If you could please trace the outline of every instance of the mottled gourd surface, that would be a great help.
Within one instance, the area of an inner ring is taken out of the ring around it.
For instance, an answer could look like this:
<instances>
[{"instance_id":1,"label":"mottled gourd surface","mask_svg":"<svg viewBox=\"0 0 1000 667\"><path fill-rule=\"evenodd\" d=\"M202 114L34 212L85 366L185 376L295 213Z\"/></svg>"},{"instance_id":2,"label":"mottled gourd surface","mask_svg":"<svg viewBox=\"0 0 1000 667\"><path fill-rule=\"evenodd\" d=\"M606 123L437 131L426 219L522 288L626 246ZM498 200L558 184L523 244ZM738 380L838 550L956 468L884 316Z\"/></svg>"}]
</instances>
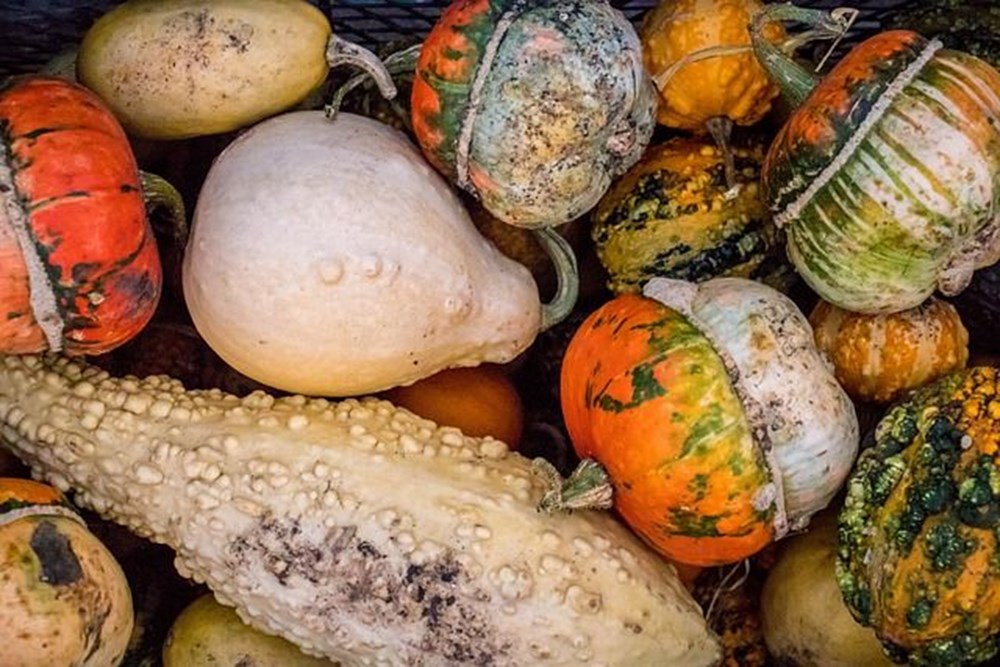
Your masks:
<instances>
[{"instance_id":1,"label":"mottled gourd surface","mask_svg":"<svg viewBox=\"0 0 1000 667\"><path fill-rule=\"evenodd\" d=\"M498 440L470 438L374 398L331 401L294 396L278 398L259 392L240 398L216 390L188 391L167 376L113 378L103 371L58 357L0 356L0 438L41 475L62 489L76 489L76 501L176 550L178 571L204 583L254 627L286 638L310 653L354 665L685 665L709 667L720 659L719 644L671 566L650 551L610 514L596 512L550 515L536 511L548 481Z\"/></svg>"},{"instance_id":2,"label":"mottled gourd surface","mask_svg":"<svg viewBox=\"0 0 1000 667\"><path fill-rule=\"evenodd\" d=\"M825 300L853 312L894 312L919 305L937 288L949 295L963 290L974 268L997 260L997 225L993 217L1000 200L997 175L1000 171L1000 73L972 56L944 49L912 32L893 31L874 36L854 49L817 86L776 137L764 166L763 185L776 222L787 231L788 255L808 284Z\"/></svg>"},{"instance_id":3,"label":"mottled gourd surface","mask_svg":"<svg viewBox=\"0 0 1000 667\"><path fill-rule=\"evenodd\" d=\"M976 367L950 375L918 391L892 409L877 427L874 446L863 452L849 482L847 499L839 518L838 581L848 607L859 622L871 626L893 656L913 664L939 667L979 664L996 656L1000 621L1000 557L997 552L1000 529L1000 469L996 460L1000 451L1000 403L997 392L1000 370L992 367Z\"/></svg>"}]
</instances>

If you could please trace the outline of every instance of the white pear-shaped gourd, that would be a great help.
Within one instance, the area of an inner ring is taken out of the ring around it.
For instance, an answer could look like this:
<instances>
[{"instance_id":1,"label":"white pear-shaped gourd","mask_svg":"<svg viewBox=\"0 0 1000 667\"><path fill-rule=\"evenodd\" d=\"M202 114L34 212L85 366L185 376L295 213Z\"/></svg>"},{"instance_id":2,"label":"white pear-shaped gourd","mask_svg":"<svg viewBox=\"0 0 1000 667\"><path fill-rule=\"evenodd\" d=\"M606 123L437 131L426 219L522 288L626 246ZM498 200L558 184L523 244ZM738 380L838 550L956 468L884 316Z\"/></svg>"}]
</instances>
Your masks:
<instances>
[{"instance_id":1,"label":"white pear-shaped gourd","mask_svg":"<svg viewBox=\"0 0 1000 667\"><path fill-rule=\"evenodd\" d=\"M698 283L656 277L645 285L643 293L683 313L708 337L723 358L755 432L755 440L764 448L781 488L777 490L784 508L784 525L776 525L777 535L804 528L813 514L826 507L843 484L855 460L859 445L859 427L854 405L834 377L832 367L815 345L811 325L791 299L766 285L744 278L717 278Z\"/></svg>"},{"instance_id":2,"label":"white pear-shaped gourd","mask_svg":"<svg viewBox=\"0 0 1000 667\"><path fill-rule=\"evenodd\" d=\"M183 267L184 296L197 330L226 362L252 379L283 390L312 395L347 396L373 392L413 382L445 368L511 360L529 346L546 320L559 320L576 295L564 293L560 305L542 307L530 272L501 254L477 230L457 196L401 132L369 119L343 112L330 121L320 110L288 113L258 124L228 146L211 168L198 199ZM571 272L576 268L565 244L553 250Z\"/></svg>"}]
</instances>

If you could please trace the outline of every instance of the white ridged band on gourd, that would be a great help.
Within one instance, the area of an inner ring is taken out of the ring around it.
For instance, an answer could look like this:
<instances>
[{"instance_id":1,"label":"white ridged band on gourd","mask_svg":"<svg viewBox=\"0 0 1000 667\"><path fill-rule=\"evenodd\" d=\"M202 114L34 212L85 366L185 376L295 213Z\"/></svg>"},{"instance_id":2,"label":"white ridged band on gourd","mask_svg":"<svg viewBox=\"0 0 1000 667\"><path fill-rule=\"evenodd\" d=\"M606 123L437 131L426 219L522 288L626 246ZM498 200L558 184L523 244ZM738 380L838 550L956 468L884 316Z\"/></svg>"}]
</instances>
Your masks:
<instances>
[{"instance_id":1,"label":"white ridged band on gourd","mask_svg":"<svg viewBox=\"0 0 1000 667\"><path fill-rule=\"evenodd\" d=\"M179 572L209 585L220 601L235 606L243 619L258 629L285 637L308 652L355 665L453 664L514 665L715 665L721 658L719 644L673 570L612 517L591 511L550 517L535 510L547 486L529 462L493 439L469 438L372 397L338 402L294 396L279 399L258 391L242 399L217 390L189 391L165 376L113 378L99 369L52 356L0 356L0 439L31 466L34 474L75 493L75 500L151 539L175 548Z\"/></svg>"},{"instance_id":2,"label":"white ridged band on gourd","mask_svg":"<svg viewBox=\"0 0 1000 667\"><path fill-rule=\"evenodd\" d=\"M834 377L832 367L817 349L809 322L789 298L764 284L741 278L715 278L698 284L660 277L647 282L643 293L683 313L706 335L723 358L754 431L754 439L764 451L773 473L776 513L775 538L805 528L813 514L826 507L847 479L859 448L859 428L854 406Z\"/></svg>"}]
</instances>

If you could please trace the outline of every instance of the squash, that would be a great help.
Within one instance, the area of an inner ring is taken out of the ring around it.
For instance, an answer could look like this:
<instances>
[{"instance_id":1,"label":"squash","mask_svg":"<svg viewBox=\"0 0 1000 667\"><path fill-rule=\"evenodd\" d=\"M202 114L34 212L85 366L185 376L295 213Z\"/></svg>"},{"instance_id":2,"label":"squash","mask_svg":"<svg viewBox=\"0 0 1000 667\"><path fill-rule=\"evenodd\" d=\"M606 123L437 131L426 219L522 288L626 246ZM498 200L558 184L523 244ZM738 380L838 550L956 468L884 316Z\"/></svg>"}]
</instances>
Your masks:
<instances>
[{"instance_id":1,"label":"squash","mask_svg":"<svg viewBox=\"0 0 1000 667\"><path fill-rule=\"evenodd\" d=\"M330 122L321 111L292 112L261 123L240 136L214 162L197 201L191 238L183 262L184 295L195 327L208 344L232 367L262 384L292 392L333 396L358 395L411 383L449 367L508 362L527 348L540 330L565 316L575 301L575 263L570 250L560 256L561 243L552 243L561 277L574 288L560 293L544 309L528 270L500 254L476 229L456 196L401 133L373 120L341 112ZM373 192L373 183L393 195L382 197Z\"/></svg>"},{"instance_id":2,"label":"squash","mask_svg":"<svg viewBox=\"0 0 1000 667\"><path fill-rule=\"evenodd\" d=\"M242 399L216 390L192 391L166 376L115 378L94 367L53 355L0 357L0 431L5 442L41 476L76 493L75 500L143 536L176 549L179 572L209 586L221 603L235 607L243 620L259 630L284 637L310 654L350 664L489 664L498 665L654 664L713 665L719 658L718 640L708 631L700 611L672 570L609 515L585 512L553 517L536 511L546 486L529 461L494 439L473 439L371 397L337 402L293 396L278 398L258 391Z\"/></svg>"},{"instance_id":3,"label":"squash","mask_svg":"<svg viewBox=\"0 0 1000 667\"><path fill-rule=\"evenodd\" d=\"M789 531L803 528L813 513L826 506L848 475L858 447L858 426L853 407L815 346L807 320L787 297L761 284L740 278L717 278L698 284L659 278L648 282L643 295L622 294L595 311L576 332L563 359L560 396L566 425L578 455L585 460L564 485L546 497L545 509L571 508L611 494L615 509L632 529L667 558L695 565L719 565L746 559Z\"/></svg>"},{"instance_id":4,"label":"squash","mask_svg":"<svg viewBox=\"0 0 1000 667\"><path fill-rule=\"evenodd\" d=\"M874 445L863 451L847 485L847 497L839 517L838 583L854 619L873 628L892 658L915 665L974 665L995 657L1000 633L1000 567L997 556L1000 527L1000 491L996 482L1000 474L996 458L1000 441L1000 419L997 396L1000 372L994 367L973 367L947 376L916 391L889 411L876 430Z\"/></svg>"},{"instance_id":5,"label":"squash","mask_svg":"<svg viewBox=\"0 0 1000 667\"><path fill-rule=\"evenodd\" d=\"M507 223L534 228L565 224L590 210L605 192L613 179L639 159L653 132L656 94L643 65L640 41L628 19L605 0L550 0L528 3L517 0L454 0L435 23L420 50L411 97L412 127L426 158L453 183L479 197L488 211Z\"/></svg>"},{"instance_id":6,"label":"squash","mask_svg":"<svg viewBox=\"0 0 1000 667\"><path fill-rule=\"evenodd\" d=\"M407 409L438 424L457 427L466 435L481 437L491 436L505 443L513 450L517 450L524 427L524 408L515 384L502 368L492 364L483 364L476 367L447 369L408 386L392 388L385 393L385 398L397 406Z\"/></svg>"},{"instance_id":7,"label":"squash","mask_svg":"<svg viewBox=\"0 0 1000 667\"><path fill-rule=\"evenodd\" d=\"M108 550L87 528L79 516L56 489L40 483L22 479L0 478L0 593L4 609L4 623L0 625L0 663L6 667L37 667L41 665L75 665L81 667L102 667L119 664L124 654L133 625L133 612L129 588L121 568Z\"/></svg>"},{"instance_id":8,"label":"squash","mask_svg":"<svg viewBox=\"0 0 1000 667\"><path fill-rule=\"evenodd\" d=\"M754 17L753 36L758 55L797 107L770 147L761 181L776 223L786 231L789 258L818 296L851 312L892 313L917 306L937 290L952 296L966 287L974 270L1000 260L1000 220L994 214L1000 203L1000 73L983 61L906 31L881 32L855 47L819 82L765 39L762 33L766 20L779 19L802 21L832 35L840 33L844 15L772 4Z\"/></svg>"},{"instance_id":9,"label":"squash","mask_svg":"<svg viewBox=\"0 0 1000 667\"><path fill-rule=\"evenodd\" d=\"M824 511L814 517L807 532L791 537L781 544L777 560L765 579L760 599L761 616L764 639L768 650L777 664L804 667L890 667L894 664L884 653L872 630L857 623L852 617L842 599L835 575L835 567L838 545L836 512Z\"/></svg>"},{"instance_id":10,"label":"squash","mask_svg":"<svg viewBox=\"0 0 1000 667\"><path fill-rule=\"evenodd\" d=\"M831 359L837 379L854 400L887 403L894 401L910 390L929 383L950 372L964 368L968 360L968 334L954 306L931 296L926 302L914 308L888 315L871 315L851 313L821 300L809 316L814 331L817 347Z\"/></svg>"},{"instance_id":11,"label":"squash","mask_svg":"<svg viewBox=\"0 0 1000 667\"><path fill-rule=\"evenodd\" d=\"M711 134L723 155L725 167L725 181L730 189L737 185L737 173L728 145L733 125L749 126L759 122L769 110L779 91L754 55L748 28L751 17L763 7L759 0L661 0L643 16L640 31L645 66L652 76L659 93L657 121L666 127ZM785 36L781 24L773 23L767 27L767 37L775 41Z\"/></svg>"},{"instance_id":12,"label":"squash","mask_svg":"<svg viewBox=\"0 0 1000 667\"><path fill-rule=\"evenodd\" d=\"M164 643L162 654L163 667L252 667L256 665L282 667L332 667L339 664L306 655L293 644L279 637L272 636L254 629L243 622L233 608L219 604L211 594L204 594L188 605L175 620Z\"/></svg>"},{"instance_id":13,"label":"squash","mask_svg":"<svg viewBox=\"0 0 1000 667\"><path fill-rule=\"evenodd\" d=\"M177 230L186 225L181 197L161 178L140 174L127 139L116 119L97 97L81 86L57 77L32 76L9 79L0 86L0 124L3 128L0 147L0 353L26 353L64 350L69 354L99 354L119 346L138 333L153 315L162 289L162 271L154 232L147 218L145 204L167 203Z\"/></svg>"},{"instance_id":14,"label":"squash","mask_svg":"<svg viewBox=\"0 0 1000 667\"><path fill-rule=\"evenodd\" d=\"M365 69L375 77L387 98L395 95L394 85L373 54L332 34L330 22L321 10L304 0L128 0L105 14L86 32L78 51L77 72L80 82L98 94L107 103L130 134L149 139L180 139L235 130L293 107L323 83L331 67L349 63Z\"/></svg>"},{"instance_id":15,"label":"squash","mask_svg":"<svg viewBox=\"0 0 1000 667\"><path fill-rule=\"evenodd\" d=\"M698 282L721 275L759 279L776 287L790 282L794 272L784 259L784 249L758 187L764 147L756 143L732 150L738 175L735 192L725 181L723 153L710 144L696 139L675 138L649 148L641 160L615 182L593 212L591 233L600 261L609 274L609 288L615 293L638 292L647 280L659 276Z\"/></svg>"}]
</instances>

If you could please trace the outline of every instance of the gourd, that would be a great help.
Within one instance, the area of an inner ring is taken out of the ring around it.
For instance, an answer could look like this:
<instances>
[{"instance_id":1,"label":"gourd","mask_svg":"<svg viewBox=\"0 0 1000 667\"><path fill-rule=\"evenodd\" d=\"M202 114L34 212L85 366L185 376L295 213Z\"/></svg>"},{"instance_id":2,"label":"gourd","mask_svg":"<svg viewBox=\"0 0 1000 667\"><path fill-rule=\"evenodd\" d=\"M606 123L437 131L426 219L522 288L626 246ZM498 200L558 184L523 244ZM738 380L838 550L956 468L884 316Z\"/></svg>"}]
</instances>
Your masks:
<instances>
[{"instance_id":1,"label":"gourd","mask_svg":"<svg viewBox=\"0 0 1000 667\"><path fill-rule=\"evenodd\" d=\"M598 257L610 276L608 286L614 293L637 292L652 277L666 277L698 282L720 276L746 277L779 284L794 272L783 259L784 250L759 190L759 175L764 149L758 144L732 149L737 175L735 193L725 181L723 152L700 139L674 138L649 148L641 160L613 184L592 215L591 233Z\"/></svg>"},{"instance_id":2,"label":"gourd","mask_svg":"<svg viewBox=\"0 0 1000 667\"><path fill-rule=\"evenodd\" d=\"M769 110L779 91L753 53L748 27L751 17L763 7L759 0L661 0L643 16L640 31L645 66L652 76L659 93L657 121L667 127L711 134L719 146L725 159L727 184L730 189L738 183L727 143L734 125L748 126L759 122ZM785 35L781 25L774 22L767 27L767 37L776 40Z\"/></svg>"},{"instance_id":3,"label":"gourd","mask_svg":"<svg viewBox=\"0 0 1000 667\"><path fill-rule=\"evenodd\" d=\"M845 601L856 621L873 628L892 658L915 665L972 665L987 661L997 654L1000 578L996 556L1000 518L996 458L1000 436L997 405L998 368L974 367L947 376L911 394L908 399L893 407L878 425L873 446L863 451L848 483L846 500L839 516L839 543L836 576Z\"/></svg>"},{"instance_id":4,"label":"gourd","mask_svg":"<svg viewBox=\"0 0 1000 667\"><path fill-rule=\"evenodd\" d=\"M761 284L741 278L717 278L698 284L660 278L649 281L642 295L622 294L597 309L577 330L563 360L560 395L565 422L582 466L546 499L546 507L555 509L611 499L619 515L648 543L669 559L696 565L717 565L743 560L792 530L803 529L812 514L826 506L848 475L858 447L858 425L853 407L815 346L807 320L787 297Z\"/></svg>"},{"instance_id":5,"label":"gourd","mask_svg":"<svg viewBox=\"0 0 1000 667\"><path fill-rule=\"evenodd\" d=\"M210 593L201 596L188 605L176 619L171 627L163 647L162 655L163 667L247 667L271 665L285 667L333 667L336 663L306 655L290 642L254 629L243 622L233 608L219 604Z\"/></svg>"},{"instance_id":6,"label":"gourd","mask_svg":"<svg viewBox=\"0 0 1000 667\"><path fill-rule=\"evenodd\" d=\"M397 406L407 409L438 424L457 427L466 435L481 437L491 436L503 442L513 450L517 450L524 428L524 408L515 383L503 369L491 364L482 364L476 367L456 368L443 370L406 387L396 387L385 392L385 398Z\"/></svg>"},{"instance_id":7,"label":"gourd","mask_svg":"<svg viewBox=\"0 0 1000 667\"><path fill-rule=\"evenodd\" d=\"M216 390L192 391L165 376L115 378L98 369L60 356L0 356L0 422L5 443L32 466L33 472L64 489L74 489L76 501L148 538L176 549L179 572L209 586L220 602L235 607L243 620L259 630L287 638L309 654L353 664L489 664L500 665L653 664L713 665L719 658L718 641L707 629L700 611L671 569L609 515L585 512L553 517L536 511L546 486L531 464L496 440L465 437L457 429L439 428L387 402L369 397L338 402L294 396L279 398L258 391L241 399Z\"/></svg>"},{"instance_id":8,"label":"gourd","mask_svg":"<svg viewBox=\"0 0 1000 667\"><path fill-rule=\"evenodd\" d=\"M133 626L133 611L129 588L122 570L112 555L88 529L81 518L56 489L40 483L22 479L0 478L0 593L4 605L4 622L0 627L0 663L6 667L37 667L41 665L76 665L82 667L103 667L120 664Z\"/></svg>"},{"instance_id":9,"label":"gourd","mask_svg":"<svg viewBox=\"0 0 1000 667\"><path fill-rule=\"evenodd\" d=\"M871 315L851 313L822 300L817 303L809 318L814 331L817 347L831 359L837 379L848 394L855 400L889 404L910 390L929 383L950 372L964 368L968 360L968 334L954 306L932 296L927 301L917 307L886 315Z\"/></svg>"},{"instance_id":10,"label":"gourd","mask_svg":"<svg viewBox=\"0 0 1000 667\"><path fill-rule=\"evenodd\" d=\"M411 96L412 127L426 158L453 183L479 197L486 209L506 223L535 228L553 226L573 220L591 209L609 187L611 180L638 160L651 137L655 124L656 92L643 66L641 43L628 19L604 0L544 0L539 2L454 0L438 19L420 49Z\"/></svg>"},{"instance_id":11,"label":"gourd","mask_svg":"<svg viewBox=\"0 0 1000 667\"><path fill-rule=\"evenodd\" d=\"M412 383L446 368L509 361L528 348L539 330L563 318L577 298L574 289L563 290L543 309L529 271L496 251L477 231L456 196L401 133L376 121L341 112L330 122L321 111L291 112L262 122L239 137L213 163L198 198L183 267L184 296L197 331L225 362L262 384L293 392L333 396L357 395ZM575 285L575 259L551 244L563 282ZM376 196L373 183L393 196Z\"/></svg>"},{"instance_id":12,"label":"gourd","mask_svg":"<svg viewBox=\"0 0 1000 667\"><path fill-rule=\"evenodd\" d=\"M884 653L872 630L859 624L854 620L843 602L835 575L835 564L838 546L836 512L825 511L815 516L806 533L791 537L781 545L777 560L765 579L760 601L764 637L768 650L776 663L809 667L890 667L893 663Z\"/></svg>"},{"instance_id":13,"label":"gourd","mask_svg":"<svg viewBox=\"0 0 1000 667\"><path fill-rule=\"evenodd\" d=\"M995 212L1000 201L1000 130L995 121L1000 112L1000 74L983 61L907 31L890 31L875 35L853 49L819 83L762 37L763 22L774 19L803 21L832 36L841 32L844 15L775 4L755 15L753 31L756 53L797 107L770 147L761 181L776 223L786 231L788 255L802 277L820 297L851 312L890 313L917 306L938 289L947 296L964 290L975 268L992 264L1000 257L1000 237Z\"/></svg>"},{"instance_id":14,"label":"gourd","mask_svg":"<svg viewBox=\"0 0 1000 667\"><path fill-rule=\"evenodd\" d=\"M136 335L152 317L162 289L162 273L156 240L144 206L166 204L181 236L186 225L181 197L163 179L139 172L128 142L117 120L96 96L82 87L60 78L41 76L11 78L0 86L0 123L3 127L0 163L0 353L26 353L64 350L69 354L99 354L115 348Z\"/></svg>"},{"instance_id":15,"label":"gourd","mask_svg":"<svg viewBox=\"0 0 1000 667\"><path fill-rule=\"evenodd\" d=\"M349 63L363 68L379 81L383 94L393 98L396 89L373 54L332 34L330 22L322 11L305 0L128 0L104 15L87 31L80 46L77 68L78 79L104 99L130 134L149 139L180 139L235 130L295 106L324 82L331 67Z\"/></svg>"}]
</instances>

